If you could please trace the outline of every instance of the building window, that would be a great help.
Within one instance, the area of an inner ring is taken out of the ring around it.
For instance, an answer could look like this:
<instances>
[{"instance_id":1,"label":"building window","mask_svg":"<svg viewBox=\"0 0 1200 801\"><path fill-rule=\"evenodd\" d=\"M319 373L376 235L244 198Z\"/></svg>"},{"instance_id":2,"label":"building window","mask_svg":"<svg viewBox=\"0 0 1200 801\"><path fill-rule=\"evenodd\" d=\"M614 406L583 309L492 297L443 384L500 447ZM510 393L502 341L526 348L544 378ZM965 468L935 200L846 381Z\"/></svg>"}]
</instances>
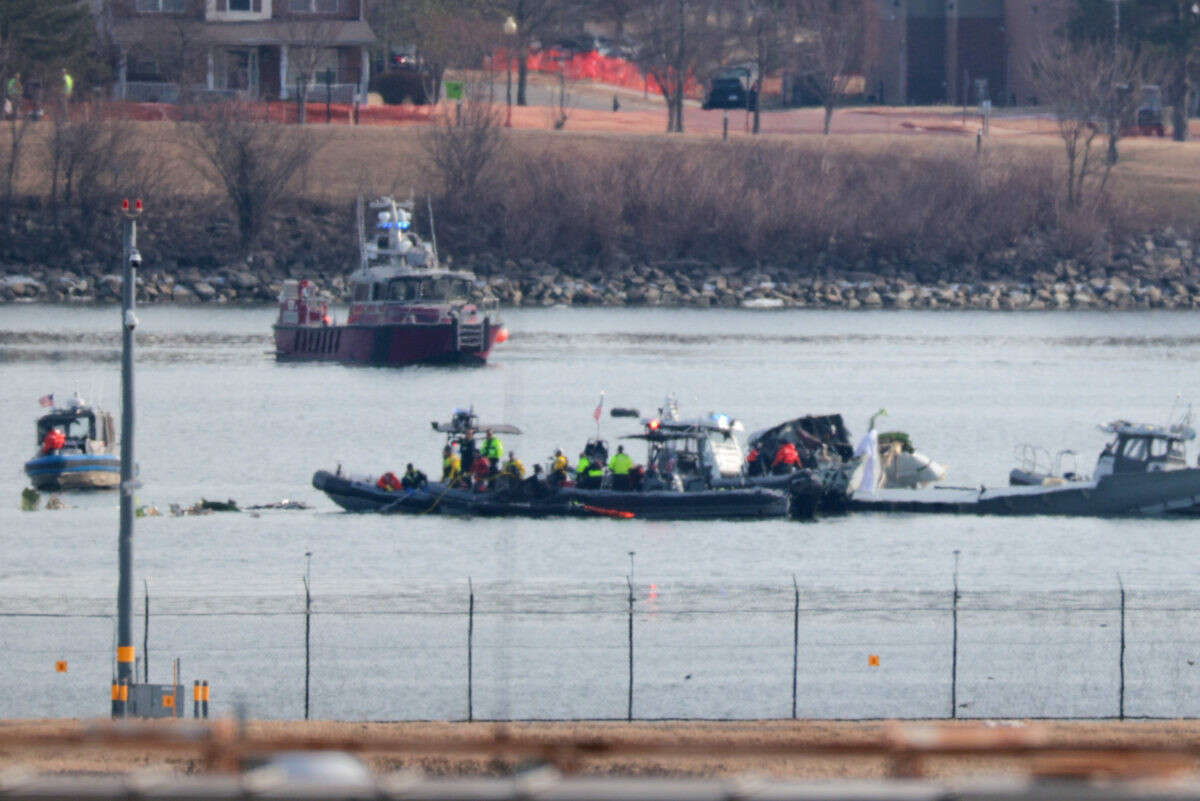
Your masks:
<instances>
[{"instance_id":1,"label":"building window","mask_svg":"<svg viewBox=\"0 0 1200 801\"><path fill-rule=\"evenodd\" d=\"M229 0L228 6L228 10L234 12L242 11L243 12L248 12L252 10L251 5L251 0Z\"/></svg>"},{"instance_id":2,"label":"building window","mask_svg":"<svg viewBox=\"0 0 1200 801\"><path fill-rule=\"evenodd\" d=\"M187 13L192 10L192 0L136 0L135 9L139 12Z\"/></svg>"},{"instance_id":3,"label":"building window","mask_svg":"<svg viewBox=\"0 0 1200 801\"><path fill-rule=\"evenodd\" d=\"M289 8L292 12L303 13L324 13L329 14L340 13L342 9L342 4L341 0L290 0L289 4Z\"/></svg>"}]
</instances>

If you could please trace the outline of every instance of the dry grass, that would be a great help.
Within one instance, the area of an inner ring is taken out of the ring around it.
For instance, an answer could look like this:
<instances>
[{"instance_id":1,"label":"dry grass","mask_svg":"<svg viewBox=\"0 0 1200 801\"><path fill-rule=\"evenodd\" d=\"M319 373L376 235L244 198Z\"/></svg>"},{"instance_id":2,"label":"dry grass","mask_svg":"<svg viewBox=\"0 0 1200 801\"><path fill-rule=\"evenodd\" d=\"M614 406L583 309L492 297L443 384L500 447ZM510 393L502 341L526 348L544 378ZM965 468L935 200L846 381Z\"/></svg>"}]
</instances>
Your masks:
<instances>
[{"instance_id":1,"label":"dry grass","mask_svg":"<svg viewBox=\"0 0 1200 801\"><path fill-rule=\"evenodd\" d=\"M447 242L554 261L563 256L598 257L615 247L637 257L716 257L789 262L791 253L832 251L844 259L883 258L903 263L943 259L969 262L1029 231L1061 231L1064 255L1081 255L1106 233L1144 232L1171 226L1182 233L1193 233L1200 216L1200 144L1147 139L1125 139L1107 205L1084 220L1060 212L1058 177L1062 145L1054 136L1019 129L988 139L983 160L976 157L973 136L868 133L827 137L769 134L757 139L739 135L726 144L708 133L683 135L527 130L507 131L505 153L472 203L460 204L441 220L448 228ZM322 147L294 186L298 199L342 207L359 194L438 195L442 190L423 146L426 127L317 126L309 128ZM194 157L174 123L134 123L155 163L146 173L155 179L145 190L147 203L214 198L216 191L194 167ZM19 189L25 196L44 197L50 185L44 155L49 125L32 131Z\"/></svg>"},{"instance_id":2,"label":"dry grass","mask_svg":"<svg viewBox=\"0 0 1200 801\"><path fill-rule=\"evenodd\" d=\"M721 723L687 722L639 723L517 723L504 726L508 732L552 742L562 738L600 738L619 742L623 740L711 744L710 756L590 757L576 767L582 772L595 774L725 776L750 773L808 779L886 777L890 766L885 758L844 756L726 756L722 749L729 744L740 747L836 741L848 744L879 738L894 724L881 721L853 722L829 721L749 721ZM1001 724L1036 727L1052 742L1100 747L1200 746L1200 721L1067 721ZM192 756L180 754L167 756L147 751L106 751L98 749L49 749L0 751L0 770L15 768L54 773L119 773L148 768L189 773L200 764ZM427 737L448 742L495 731L494 723L362 723L318 722L259 722L250 724L250 735L343 738L390 736ZM411 767L438 775L491 774L510 772L517 762L449 754L443 755L370 757L371 766L380 772ZM977 757L960 759L942 758L927 760L925 768L932 778L1020 773L1029 770L1029 762ZM29 732L70 732L80 724L73 721L12 721L0 724L5 730L19 729ZM979 723L961 723L960 727L979 727Z\"/></svg>"}]
</instances>

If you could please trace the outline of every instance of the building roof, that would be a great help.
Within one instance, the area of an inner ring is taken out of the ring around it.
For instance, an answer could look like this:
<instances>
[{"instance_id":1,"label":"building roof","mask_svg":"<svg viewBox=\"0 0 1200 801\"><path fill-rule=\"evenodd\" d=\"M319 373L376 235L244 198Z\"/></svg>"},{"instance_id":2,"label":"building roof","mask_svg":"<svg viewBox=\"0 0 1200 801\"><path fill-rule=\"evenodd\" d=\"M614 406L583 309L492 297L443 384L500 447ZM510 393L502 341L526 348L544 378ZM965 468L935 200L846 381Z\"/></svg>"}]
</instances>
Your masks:
<instances>
[{"instance_id":1,"label":"building roof","mask_svg":"<svg viewBox=\"0 0 1200 801\"><path fill-rule=\"evenodd\" d=\"M128 46L166 36L184 36L212 45L234 47L246 47L281 44L330 47L370 45L377 40L368 24L363 20L329 21L289 21L271 20L240 22L210 22L149 17L113 21L113 38L118 44Z\"/></svg>"}]
</instances>

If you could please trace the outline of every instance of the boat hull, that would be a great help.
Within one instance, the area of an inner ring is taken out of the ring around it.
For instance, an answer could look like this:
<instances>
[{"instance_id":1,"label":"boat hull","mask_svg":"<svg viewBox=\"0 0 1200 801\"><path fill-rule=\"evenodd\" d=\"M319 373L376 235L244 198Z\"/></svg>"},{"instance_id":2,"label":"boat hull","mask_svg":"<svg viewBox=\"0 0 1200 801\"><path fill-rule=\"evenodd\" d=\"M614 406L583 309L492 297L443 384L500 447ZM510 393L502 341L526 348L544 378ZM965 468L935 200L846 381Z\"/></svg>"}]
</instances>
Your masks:
<instances>
[{"instance_id":1,"label":"boat hull","mask_svg":"<svg viewBox=\"0 0 1200 801\"><path fill-rule=\"evenodd\" d=\"M450 488L436 481L419 490L387 491L366 483L319 470L313 477L313 485L346 511L508 517L542 517L561 516L584 517L615 517L660 520L746 519L778 518L788 515L789 499L784 493L766 489L716 490L697 492L630 492L565 488L536 499L519 499Z\"/></svg>"},{"instance_id":2,"label":"boat hull","mask_svg":"<svg viewBox=\"0 0 1200 801\"><path fill-rule=\"evenodd\" d=\"M25 471L35 489L48 491L116 488L120 482L120 458L113 454L52 454L35 457L24 464Z\"/></svg>"},{"instance_id":3,"label":"boat hull","mask_svg":"<svg viewBox=\"0 0 1200 801\"><path fill-rule=\"evenodd\" d=\"M963 489L936 488L931 490L877 490L874 495L858 492L849 501L850 511L872 511L996 515L1047 515L1101 517L1153 517L1200 512L1200 469L1189 469L1109 475L1096 481L1067 483L1051 486L1021 486L997 488Z\"/></svg>"},{"instance_id":4,"label":"boat hull","mask_svg":"<svg viewBox=\"0 0 1200 801\"><path fill-rule=\"evenodd\" d=\"M419 364L461 365L481 366L485 364L501 330L501 325L485 323L481 343L476 347L460 346L458 328L454 323L444 324L352 324L323 326L278 324L273 327L277 361L310 362L330 362L376 366L403 366Z\"/></svg>"}]
</instances>

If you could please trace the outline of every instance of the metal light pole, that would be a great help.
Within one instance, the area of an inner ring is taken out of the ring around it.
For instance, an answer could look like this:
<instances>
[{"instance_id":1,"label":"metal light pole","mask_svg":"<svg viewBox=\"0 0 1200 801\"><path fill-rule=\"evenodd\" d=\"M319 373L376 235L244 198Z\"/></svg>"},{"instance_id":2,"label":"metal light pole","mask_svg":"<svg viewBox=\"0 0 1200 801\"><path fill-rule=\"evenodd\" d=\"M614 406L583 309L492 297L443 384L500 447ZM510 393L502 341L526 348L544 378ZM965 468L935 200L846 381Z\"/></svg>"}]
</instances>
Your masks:
<instances>
[{"instance_id":1,"label":"metal light pole","mask_svg":"<svg viewBox=\"0 0 1200 801\"><path fill-rule=\"evenodd\" d=\"M135 649L132 638L132 542L134 515L133 500L136 487L134 457L134 364L133 360L134 334L137 322L134 312L136 287L136 267L142 262L137 247L137 219L143 208L140 199L131 207L129 200L123 200L122 365L122 398L120 506L117 658L117 682L121 689L114 693L112 712L114 717L127 714L127 688L134 680Z\"/></svg>"},{"instance_id":2,"label":"metal light pole","mask_svg":"<svg viewBox=\"0 0 1200 801\"><path fill-rule=\"evenodd\" d=\"M507 75L506 84L506 112L505 127L512 128L512 55L511 51L518 28L516 20L510 15L505 21L502 28L505 38L506 71Z\"/></svg>"}]
</instances>

